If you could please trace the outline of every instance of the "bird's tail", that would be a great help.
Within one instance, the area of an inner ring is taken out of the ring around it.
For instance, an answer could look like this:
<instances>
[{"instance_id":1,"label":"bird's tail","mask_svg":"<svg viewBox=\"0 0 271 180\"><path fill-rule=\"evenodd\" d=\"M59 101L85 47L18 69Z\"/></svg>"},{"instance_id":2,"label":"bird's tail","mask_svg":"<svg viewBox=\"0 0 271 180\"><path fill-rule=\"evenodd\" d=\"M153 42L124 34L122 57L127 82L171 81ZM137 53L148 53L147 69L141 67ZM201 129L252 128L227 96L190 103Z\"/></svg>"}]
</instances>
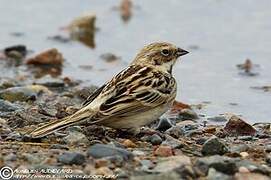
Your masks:
<instances>
[{"instance_id":1,"label":"bird's tail","mask_svg":"<svg viewBox=\"0 0 271 180\"><path fill-rule=\"evenodd\" d=\"M94 114L92 110L91 109L83 108L72 115L56 121L50 122L36 129L30 133L30 137L33 138L38 138L43 137L52 133L58 130L74 125L79 124L83 122L87 119L91 118Z\"/></svg>"}]
</instances>

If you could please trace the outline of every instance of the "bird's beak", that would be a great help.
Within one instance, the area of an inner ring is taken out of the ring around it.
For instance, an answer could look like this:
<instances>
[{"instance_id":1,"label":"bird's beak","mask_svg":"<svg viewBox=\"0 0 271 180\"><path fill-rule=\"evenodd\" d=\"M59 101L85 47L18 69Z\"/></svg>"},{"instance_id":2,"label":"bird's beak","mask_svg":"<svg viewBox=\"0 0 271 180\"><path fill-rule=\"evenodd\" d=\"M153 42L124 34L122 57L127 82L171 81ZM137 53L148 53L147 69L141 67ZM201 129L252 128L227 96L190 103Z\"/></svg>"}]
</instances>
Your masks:
<instances>
[{"instance_id":1,"label":"bird's beak","mask_svg":"<svg viewBox=\"0 0 271 180\"><path fill-rule=\"evenodd\" d=\"M183 49L179 48L178 47L176 54L177 58L178 57L188 54L189 52Z\"/></svg>"}]
</instances>

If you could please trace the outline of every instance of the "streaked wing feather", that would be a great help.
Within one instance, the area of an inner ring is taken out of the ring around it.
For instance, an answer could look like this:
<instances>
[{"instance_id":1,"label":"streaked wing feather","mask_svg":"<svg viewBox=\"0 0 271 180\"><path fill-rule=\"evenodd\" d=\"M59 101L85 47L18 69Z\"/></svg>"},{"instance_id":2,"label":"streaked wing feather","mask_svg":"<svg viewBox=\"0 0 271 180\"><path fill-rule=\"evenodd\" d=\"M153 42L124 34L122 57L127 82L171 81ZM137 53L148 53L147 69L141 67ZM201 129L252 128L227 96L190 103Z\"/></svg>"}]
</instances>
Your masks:
<instances>
[{"instance_id":1,"label":"streaked wing feather","mask_svg":"<svg viewBox=\"0 0 271 180\"><path fill-rule=\"evenodd\" d=\"M101 120L114 117L122 117L134 115L140 112L144 112L163 104L168 102L175 90L175 82L174 78L168 75L157 72L154 73L154 70L148 67L138 67L138 65L134 67L132 66L118 74L103 90L101 93L111 92L106 101L101 104L99 114L94 120L103 121Z\"/></svg>"},{"instance_id":2,"label":"streaked wing feather","mask_svg":"<svg viewBox=\"0 0 271 180\"><path fill-rule=\"evenodd\" d=\"M92 102L96 97L98 97L104 88L105 86L105 84L99 88L92 93L82 104L82 106L86 106Z\"/></svg>"}]
</instances>

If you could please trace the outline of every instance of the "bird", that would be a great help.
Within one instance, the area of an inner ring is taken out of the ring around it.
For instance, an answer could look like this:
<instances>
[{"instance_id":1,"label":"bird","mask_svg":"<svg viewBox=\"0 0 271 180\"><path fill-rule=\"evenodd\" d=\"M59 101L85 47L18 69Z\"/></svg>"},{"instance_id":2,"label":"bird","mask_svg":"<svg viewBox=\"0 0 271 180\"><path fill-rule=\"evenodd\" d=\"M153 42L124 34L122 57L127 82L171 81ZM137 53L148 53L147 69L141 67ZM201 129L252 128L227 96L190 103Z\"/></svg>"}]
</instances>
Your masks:
<instances>
[{"instance_id":1,"label":"bird","mask_svg":"<svg viewBox=\"0 0 271 180\"><path fill-rule=\"evenodd\" d=\"M52 121L36 129L30 133L30 137L35 138L40 138L67 127L78 125L83 123L101 125L115 129L126 130L132 132L137 132L140 128L153 122L170 109L176 97L177 89L177 84L175 79L172 74L173 67L180 56L186 55L189 52L175 45L167 42L154 42L143 47L132 61L129 66L117 74L110 80L100 87L86 99L79 110L73 114L62 119Z\"/></svg>"}]
</instances>

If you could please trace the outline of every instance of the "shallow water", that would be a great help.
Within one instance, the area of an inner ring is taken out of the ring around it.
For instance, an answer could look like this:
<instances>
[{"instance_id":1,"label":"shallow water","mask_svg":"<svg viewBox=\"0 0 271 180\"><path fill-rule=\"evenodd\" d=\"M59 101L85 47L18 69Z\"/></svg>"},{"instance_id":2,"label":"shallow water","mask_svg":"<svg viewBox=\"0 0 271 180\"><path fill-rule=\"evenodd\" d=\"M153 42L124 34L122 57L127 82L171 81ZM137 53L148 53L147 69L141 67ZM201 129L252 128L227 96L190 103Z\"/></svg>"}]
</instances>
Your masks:
<instances>
[{"instance_id":1,"label":"shallow water","mask_svg":"<svg viewBox=\"0 0 271 180\"><path fill-rule=\"evenodd\" d=\"M129 23L124 23L119 16L119 12L113 9L120 2L115 0L68 0L49 1L26 0L0 0L0 48L16 44L23 44L37 52L54 47L58 48L63 54L66 60L65 66L63 70L63 76L68 76L83 80L87 83L101 84L128 64L142 46L154 41L166 41L174 43L191 52L176 65L174 73L178 82L178 100L188 103L197 104L206 101L211 101L200 113L212 116L227 112L240 114L250 122L271 122L271 93L249 88L253 86L271 85L271 60L271 38L270 34L271 28L271 10L271 1L267 0L258 1L252 0L207 0L203 1L189 0L172 0L168 1L160 0L139 0L135 1L136 6L133 10L133 15ZM91 49L77 42L61 43L46 39L47 37L63 33L59 29L84 12L95 12L97 16L97 23L98 31L95 38L96 48ZM236 65L244 62L246 58L250 58L254 64L260 64L260 76L248 77L239 75ZM105 63L98 57L103 53L111 52L122 57L121 61L114 63ZM7 76L13 76L14 69L6 70L1 64L1 72ZM78 67L82 65L93 65L93 69L87 71ZM10 36L11 32L21 32L25 35L21 37ZM235 102L239 105L229 105ZM190 48L197 45L199 48Z\"/></svg>"}]
</instances>

